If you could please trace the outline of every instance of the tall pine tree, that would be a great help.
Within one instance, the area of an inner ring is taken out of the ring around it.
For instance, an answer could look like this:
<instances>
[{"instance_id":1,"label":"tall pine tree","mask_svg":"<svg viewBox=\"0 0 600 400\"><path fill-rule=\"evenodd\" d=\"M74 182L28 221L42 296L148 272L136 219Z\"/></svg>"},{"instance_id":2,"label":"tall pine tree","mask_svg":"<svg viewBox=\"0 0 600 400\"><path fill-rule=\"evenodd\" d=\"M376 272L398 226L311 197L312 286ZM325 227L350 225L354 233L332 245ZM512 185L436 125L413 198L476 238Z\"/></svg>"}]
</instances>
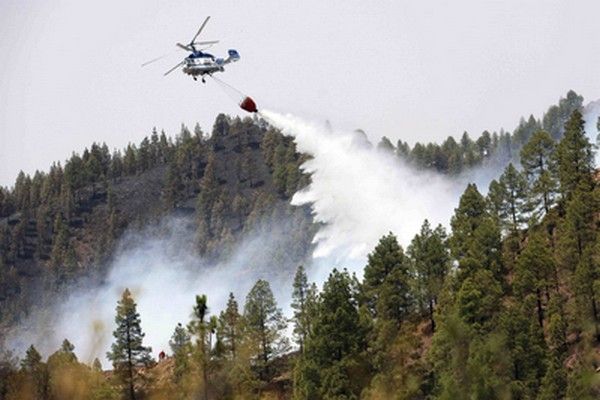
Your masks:
<instances>
[{"instance_id":1,"label":"tall pine tree","mask_svg":"<svg viewBox=\"0 0 600 400\"><path fill-rule=\"evenodd\" d=\"M235 360L237 354L238 348L242 339L242 317L239 312L238 304L232 292L231 294L230 292L225 311L222 311L219 317L219 337L224 351L227 356Z\"/></svg>"},{"instance_id":2,"label":"tall pine tree","mask_svg":"<svg viewBox=\"0 0 600 400\"><path fill-rule=\"evenodd\" d=\"M434 308L438 301L438 297L443 285L444 280L450 268L450 259L446 244L447 236L444 228L440 225L433 231L429 223L426 219L421 228L420 233L415 236L407 250L412 262L417 288L417 292L422 308L425 307L429 316L432 332L436 331L435 330Z\"/></svg>"},{"instance_id":3,"label":"tall pine tree","mask_svg":"<svg viewBox=\"0 0 600 400\"><path fill-rule=\"evenodd\" d=\"M314 323L314 329L307 338L305 353L298 362L295 375L296 379L294 398L298 400L321 399L357 399L368 377L365 362L361 357L366 347L366 333L360 321L357 301L354 294L352 279L346 270L342 272L334 269L325 283L320 298L320 303L318 315Z\"/></svg>"},{"instance_id":4,"label":"tall pine tree","mask_svg":"<svg viewBox=\"0 0 600 400\"><path fill-rule=\"evenodd\" d=\"M576 189L586 191L590 191L593 186L592 176L593 168L593 150L584 128L585 124L581 112L575 110L565 125L565 133L563 138L558 145L556 153L560 190L563 197L567 201L571 199Z\"/></svg>"},{"instance_id":5,"label":"tall pine tree","mask_svg":"<svg viewBox=\"0 0 600 400\"><path fill-rule=\"evenodd\" d=\"M294 327L293 334L302 354L304 351L304 344L309 333L312 327L316 305L316 287L309 285L306 273L303 266L299 266L296 273L293 284L292 301L291 307L294 311L293 317Z\"/></svg>"},{"instance_id":6,"label":"tall pine tree","mask_svg":"<svg viewBox=\"0 0 600 400\"><path fill-rule=\"evenodd\" d=\"M137 311L137 306L132 297L129 289L125 289L119 302L116 309L117 313L115 320L117 326L113 334L115 341L111 346L111 350L107 354L107 358L112 361L113 367L116 375L122 384L125 398L130 400L134 400L138 397L135 386L140 379L139 368L148 365L152 362L150 347L143 346L143 339L145 335L142 331L140 317Z\"/></svg>"},{"instance_id":7,"label":"tall pine tree","mask_svg":"<svg viewBox=\"0 0 600 400\"><path fill-rule=\"evenodd\" d=\"M521 164L528 181L530 190L529 197L530 209L534 212L547 214L554 203L556 194L558 187L555 176L555 166L553 160L553 156L555 149L555 143L550 134L545 131L537 131L522 149L520 155Z\"/></svg>"},{"instance_id":8,"label":"tall pine tree","mask_svg":"<svg viewBox=\"0 0 600 400\"><path fill-rule=\"evenodd\" d=\"M287 324L280 308L278 307L268 282L264 280L258 280L247 295L244 310L244 317L246 329L246 333L258 347L258 351L256 355L255 362L259 372L259 377L263 380L269 379L271 371L270 367L270 363L273 358L282 354L288 349L288 344L287 339L284 334Z\"/></svg>"}]
</instances>

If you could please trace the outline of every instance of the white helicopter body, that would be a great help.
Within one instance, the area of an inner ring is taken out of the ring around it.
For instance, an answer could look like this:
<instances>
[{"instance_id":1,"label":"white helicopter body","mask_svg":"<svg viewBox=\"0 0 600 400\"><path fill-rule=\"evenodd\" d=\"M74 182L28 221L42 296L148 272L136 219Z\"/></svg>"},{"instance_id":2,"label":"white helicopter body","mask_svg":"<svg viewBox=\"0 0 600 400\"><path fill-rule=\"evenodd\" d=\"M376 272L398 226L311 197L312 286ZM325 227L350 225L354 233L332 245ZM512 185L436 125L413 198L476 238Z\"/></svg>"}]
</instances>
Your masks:
<instances>
[{"instance_id":1,"label":"white helicopter body","mask_svg":"<svg viewBox=\"0 0 600 400\"><path fill-rule=\"evenodd\" d=\"M196 42L196 40L206 25L210 17L209 15L205 20L194 37L192 39L189 44L185 45L180 43L175 44L180 48L191 52L186 58L165 73L165 76L177 69L181 67L183 72L191 76L196 80L199 75L204 83L205 82L204 75L211 75L216 72L224 72L224 66L232 62L237 62L240 58L239 53L233 49L228 50L228 56L225 58L217 58L211 54L202 51L208 47L200 49L196 48L199 46L211 46L219 42L215 40L209 41L202 41ZM144 66L163 58L164 56L142 64Z\"/></svg>"}]
</instances>

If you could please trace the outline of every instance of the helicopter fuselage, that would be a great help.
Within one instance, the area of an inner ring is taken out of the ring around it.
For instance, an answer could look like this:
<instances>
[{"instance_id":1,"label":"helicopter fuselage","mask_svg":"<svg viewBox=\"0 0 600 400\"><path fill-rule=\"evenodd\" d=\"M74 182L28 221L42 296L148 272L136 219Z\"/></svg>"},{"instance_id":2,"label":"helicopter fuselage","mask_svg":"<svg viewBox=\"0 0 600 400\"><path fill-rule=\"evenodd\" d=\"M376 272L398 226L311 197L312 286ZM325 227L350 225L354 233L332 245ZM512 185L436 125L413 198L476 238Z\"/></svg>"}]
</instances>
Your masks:
<instances>
[{"instance_id":1,"label":"helicopter fuselage","mask_svg":"<svg viewBox=\"0 0 600 400\"><path fill-rule=\"evenodd\" d=\"M204 21L195 35L188 44L176 43L176 46L191 53L176 65L163 74L165 76L182 67L184 73L192 76L196 80L198 76L202 77L202 81L205 82L204 75L211 75L215 72L220 72L224 71L224 66L230 63L238 61L240 57L239 53L234 49L229 49L227 58L216 58L211 54L204 52L196 46L210 46L218 42L218 40L206 41L196 41L196 40L211 17L209 15ZM163 56L142 64L142 67L163 58Z\"/></svg>"},{"instance_id":2,"label":"helicopter fuselage","mask_svg":"<svg viewBox=\"0 0 600 400\"><path fill-rule=\"evenodd\" d=\"M195 52L185 58L185 65L182 72L192 76L201 76L217 72L224 71L224 60L213 56L211 54L199 52Z\"/></svg>"}]
</instances>

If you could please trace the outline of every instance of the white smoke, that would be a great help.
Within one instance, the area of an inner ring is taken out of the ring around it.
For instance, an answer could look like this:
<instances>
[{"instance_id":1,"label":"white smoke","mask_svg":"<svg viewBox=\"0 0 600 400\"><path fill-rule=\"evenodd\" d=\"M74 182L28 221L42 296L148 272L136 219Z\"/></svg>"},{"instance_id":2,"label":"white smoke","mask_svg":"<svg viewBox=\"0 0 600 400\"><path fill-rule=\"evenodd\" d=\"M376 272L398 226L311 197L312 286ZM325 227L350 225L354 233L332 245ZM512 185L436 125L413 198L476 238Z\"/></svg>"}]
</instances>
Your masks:
<instances>
[{"instance_id":1,"label":"white smoke","mask_svg":"<svg viewBox=\"0 0 600 400\"><path fill-rule=\"evenodd\" d=\"M285 115L263 110L261 115L285 134L293 136L300 152L311 154L312 158L300 167L312 177L311 185L293 197L292 204L311 204L317 221L325 223L315 238L317 246L313 256L327 260L326 265L338 265L362 268L368 254L383 235L391 231L397 236L401 244L406 246L419 231L424 219L428 219L430 223L447 225L460 196L471 179L464 177L454 179L432 172L420 171L405 164L391 152L366 145L357 132L334 130L328 125L308 122L289 114ZM486 190L492 174L479 174L480 190Z\"/></svg>"},{"instance_id":2,"label":"white smoke","mask_svg":"<svg viewBox=\"0 0 600 400\"><path fill-rule=\"evenodd\" d=\"M125 288L129 288L137 304L143 330L146 334L144 343L153 347L155 357L161 350L170 352L168 342L177 323L181 322L184 326L189 322L196 295L206 293L211 315L218 314L225 306L230 292L234 293L242 313L246 294L259 278L270 281L275 295L284 305L289 297L292 273L296 260L283 260L278 255L281 247L287 246L286 221L279 221L263 226L238 243L233 253L226 261L211 265L198 257L191 244L194 239L186 218L167 218L158 229L126 234L121 241L120 248L105 280L99 286L96 281L87 285L83 284L56 304L47 304L31 315L8 335L7 345L21 354L32 342L45 357L58 349L63 339L67 337L75 346L75 351L81 361L90 362L97 356L106 368L110 365L105 357L113 340L114 321L116 304Z\"/></svg>"}]
</instances>

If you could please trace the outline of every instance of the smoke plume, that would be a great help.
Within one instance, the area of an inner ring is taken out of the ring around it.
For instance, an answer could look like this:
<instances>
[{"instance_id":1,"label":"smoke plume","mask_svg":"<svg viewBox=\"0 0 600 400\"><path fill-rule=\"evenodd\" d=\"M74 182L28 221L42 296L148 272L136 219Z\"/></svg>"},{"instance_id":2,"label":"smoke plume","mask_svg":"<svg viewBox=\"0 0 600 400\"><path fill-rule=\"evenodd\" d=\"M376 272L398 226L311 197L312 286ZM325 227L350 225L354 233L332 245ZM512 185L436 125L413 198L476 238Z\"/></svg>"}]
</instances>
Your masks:
<instances>
[{"instance_id":1,"label":"smoke plume","mask_svg":"<svg viewBox=\"0 0 600 400\"><path fill-rule=\"evenodd\" d=\"M162 350L169 352L168 342L177 323L185 324L189 322L196 294L207 294L210 314L216 315L224 308L230 292L234 292L242 313L245 296L258 279L265 279L271 283L275 295L283 304L289 296L293 271L301 260L282 257L282 250L291 246L287 234L293 222L286 220L268 221L244 237L225 261L210 263L199 257L192 247L194 233L190 230L188 218L169 218L161 222L159 227L148 228L140 232L129 232L121 239L118 251L106 277L100 285L96 280L79 283L77 288L65 297L57 296L56 304L44 304L8 335L7 345L21 354L32 342L45 357L57 350L65 337L75 345L75 351L82 362L91 362L97 356L105 367L109 366L105 356L113 340L114 321L116 304L125 288L129 288L137 304L143 330L146 334L144 343L153 347L154 356Z\"/></svg>"}]
</instances>

